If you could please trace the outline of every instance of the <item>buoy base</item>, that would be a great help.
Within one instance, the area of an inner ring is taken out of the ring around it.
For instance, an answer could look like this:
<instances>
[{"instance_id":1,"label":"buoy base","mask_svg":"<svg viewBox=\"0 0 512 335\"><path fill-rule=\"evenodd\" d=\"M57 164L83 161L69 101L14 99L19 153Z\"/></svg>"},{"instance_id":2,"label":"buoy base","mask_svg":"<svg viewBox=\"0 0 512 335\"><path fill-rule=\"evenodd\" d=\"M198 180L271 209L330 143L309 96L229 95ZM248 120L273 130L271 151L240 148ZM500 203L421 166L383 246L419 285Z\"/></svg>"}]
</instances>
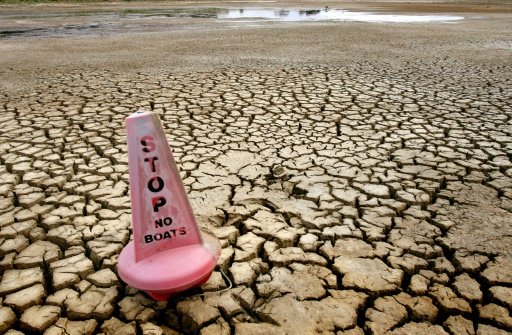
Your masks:
<instances>
[{"instance_id":1,"label":"buoy base","mask_svg":"<svg viewBox=\"0 0 512 335\"><path fill-rule=\"evenodd\" d=\"M172 291L173 292L167 291L155 291L143 290L156 301L165 301L167 300L178 293L183 291L186 290L185 288L184 290ZM209 272L205 278L200 280L194 285L188 288L191 288L196 286L200 286L207 282L210 277L212 273L212 271Z\"/></svg>"},{"instance_id":2,"label":"buoy base","mask_svg":"<svg viewBox=\"0 0 512 335\"><path fill-rule=\"evenodd\" d=\"M132 241L123 249L119 257L118 264L118 271L119 275L124 282L133 287L146 292L154 299L160 301L166 300L177 293L203 284L208 280L216 264L220 252L220 246L212 246L211 241L209 245L208 243L187 246L163 251L137 262L135 260L134 245Z\"/></svg>"}]
</instances>

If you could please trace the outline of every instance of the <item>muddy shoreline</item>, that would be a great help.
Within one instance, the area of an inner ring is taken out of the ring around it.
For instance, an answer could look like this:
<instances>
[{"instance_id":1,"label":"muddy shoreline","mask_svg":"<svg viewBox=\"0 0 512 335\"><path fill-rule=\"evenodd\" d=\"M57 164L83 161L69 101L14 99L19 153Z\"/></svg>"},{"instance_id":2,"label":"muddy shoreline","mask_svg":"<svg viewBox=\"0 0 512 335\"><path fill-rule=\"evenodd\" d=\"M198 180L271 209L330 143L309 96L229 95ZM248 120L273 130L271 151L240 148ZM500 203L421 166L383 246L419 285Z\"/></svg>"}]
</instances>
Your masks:
<instances>
[{"instance_id":1,"label":"muddy shoreline","mask_svg":"<svg viewBox=\"0 0 512 335\"><path fill-rule=\"evenodd\" d=\"M445 14L464 13L465 20L454 24L446 23L385 24L343 21L339 22L292 22L282 23L270 21L242 22L221 22L207 18L163 18L125 20L120 26L118 20L107 26L100 18L96 19L94 15L53 18L23 19L12 18L4 21L5 31L15 30L46 29L60 29L61 35L56 37L9 38L0 41L0 49L4 55L0 58L0 74L3 79L0 85L3 89L20 88L33 85L34 75L43 77L55 73L84 69L106 69L127 71L131 73L142 70L155 71L166 68L176 72L188 69L210 69L218 67L247 66L297 65L314 63L321 64L340 64L363 58L394 62L406 60L413 61L440 55L455 59L461 57L469 61L490 62L505 62L509 60L511 24L506 13L501 10L485 13L487 6L478 6L478 12L465 12L473 9L464 5L442 5L448 7L434 6L436 10ZM54 13L56 8L63 11L106 10L135 10L143 8L143 3L76 4L6 5L9 11L27 10L42 15ZM380 3L377 7L371 3L348 2L335 4L337 7L372 10L383 8L394 11L402 9L432 11L431 4ZM321 8L326 4L318 2L224 3L215 3L215 7L294 7ZM195 6L199 4L179 2L164 8ZM155 10L162 8L162 4L150 2L149 6Z\"/></svg>"}]
</instances>

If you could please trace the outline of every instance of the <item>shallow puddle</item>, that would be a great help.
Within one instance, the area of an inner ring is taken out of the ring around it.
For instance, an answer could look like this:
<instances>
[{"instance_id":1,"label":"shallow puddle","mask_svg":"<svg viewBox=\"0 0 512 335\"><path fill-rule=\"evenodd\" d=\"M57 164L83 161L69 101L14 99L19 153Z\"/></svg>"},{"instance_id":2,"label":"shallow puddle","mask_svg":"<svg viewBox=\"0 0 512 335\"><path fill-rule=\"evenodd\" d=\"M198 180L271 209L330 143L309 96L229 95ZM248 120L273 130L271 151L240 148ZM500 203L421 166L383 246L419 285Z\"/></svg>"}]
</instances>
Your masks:
<instances>
[{"instance_id":1,"label":"shallow puddle","mask_svg":"<svg viewBox=\"0 0 512 335\"><path fill-rule=\"evenodd\" d=\"M269 19L287 21L350 21L403 23L443 21L444 22L461 20L465 18L461 16L441 15L413 15L391 14L376 14L364 12L356 12L337 9L332 9L327 8L320 10L288 10L266 9L233 9L225 10L217 15L219 19Z\"/></svg>"},{"instance_id":2,"label":"shallow puddle","mask_svg":"<svg viewBox=\"0 0 512 335\"><path fill-rule=\"evenodd\" d=\"M463 16L441 15L434 15L390 14L350 11L325 7L321 9L286 9L240 8L235 9L219 8L183 8L135 9L107 12L89 11L65 12L32 12L0 13L0 22L4 21L4 25L0 25L0 39L19 37L49 36L54 37L60 36L138 32L148 30L159 31L166 30L166 24L174 24L174 29L178 29L176 23L178 18L192 19L184 23L178 23L179 29L201 29L196 25L206 22L193 19L203 19L213 23L219 23L236 21L241 24L227 27L248 27L255 22L309 22L352 21L388 23L404 23L447 22L463 20ZM160 26L154 25L154 19L158 19Z\"/></svg>"}]
</instances>

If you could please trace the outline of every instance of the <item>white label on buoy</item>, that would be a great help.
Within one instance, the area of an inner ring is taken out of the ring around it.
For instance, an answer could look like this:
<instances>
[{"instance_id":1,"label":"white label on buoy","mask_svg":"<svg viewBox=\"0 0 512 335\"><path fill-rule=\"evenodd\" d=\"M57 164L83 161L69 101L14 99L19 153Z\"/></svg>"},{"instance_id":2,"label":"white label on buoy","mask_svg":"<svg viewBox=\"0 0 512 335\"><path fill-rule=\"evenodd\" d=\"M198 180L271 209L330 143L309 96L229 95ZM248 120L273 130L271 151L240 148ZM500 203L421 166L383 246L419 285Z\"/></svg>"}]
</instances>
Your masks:
<instances>
[{"instance_id":1,"label":"white label on buoy","mask_svg":"<svg viewBox=\"0 0 512 335\"><path fill-rule=\"evenodd\" d=\"M158 113L139 111L126 118L126 124L128 143L128 157L130 181L130 193L132 212L132 221L135 250L135 260L139 261L154 254L165 250L189 245L202 243L199 230L168 143L165 136Z\"/></svg>"}]
</instances>

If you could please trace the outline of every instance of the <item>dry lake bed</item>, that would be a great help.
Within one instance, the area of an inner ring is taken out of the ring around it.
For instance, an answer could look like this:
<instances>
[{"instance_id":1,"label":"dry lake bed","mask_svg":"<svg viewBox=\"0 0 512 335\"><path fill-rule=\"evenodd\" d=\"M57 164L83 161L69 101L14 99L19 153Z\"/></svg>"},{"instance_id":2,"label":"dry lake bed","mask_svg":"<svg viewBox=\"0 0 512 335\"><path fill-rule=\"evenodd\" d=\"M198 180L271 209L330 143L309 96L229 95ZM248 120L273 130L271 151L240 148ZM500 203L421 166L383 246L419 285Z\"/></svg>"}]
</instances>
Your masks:
<instances>
[{"instance_id":1,"label":"dry lake bed","mask_svg":"<svg viewBox=\"0 0 512 335\"><path fill-rule=\"evenodd\" d=\"M512 335L512 4L355 2L285 1L235 2L0 4L0 334L215 334L460 335ZM222 243L222 255L211 279L200 288L159 303L119 280L116 267L118 255L132 237L124 118L140 107L159 112L199 224L215 233Z\"/></svg>"}]
</instances>

